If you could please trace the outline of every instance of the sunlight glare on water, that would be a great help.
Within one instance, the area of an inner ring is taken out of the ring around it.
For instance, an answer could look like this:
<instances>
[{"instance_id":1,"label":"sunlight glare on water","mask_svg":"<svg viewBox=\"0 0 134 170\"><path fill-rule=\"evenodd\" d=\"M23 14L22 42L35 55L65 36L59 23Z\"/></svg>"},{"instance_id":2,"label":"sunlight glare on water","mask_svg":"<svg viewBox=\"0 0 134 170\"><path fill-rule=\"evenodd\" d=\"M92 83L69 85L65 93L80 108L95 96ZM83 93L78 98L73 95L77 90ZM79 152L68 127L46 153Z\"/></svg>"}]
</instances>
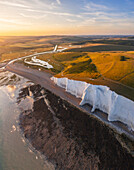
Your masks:
<instances>
[{"instance_id":1,"label":"sunlight glare on water","mask_svg":"<svg viewBox=\"0 0 134 170\"><path fill-rule=\"evenodd\" d=\"M23 87L26 82L22 77L23 81L22 81L20 76L19 79L17 75L17 78L15 74L14 78L18 81L17 82L13 81L17 84L14 84L10 81L9 85L8 82L9 77L11 77L11 73L6 72L4 76L4 73L0 74L0 80L2 79L1 75L3 76L6 83L4 85L3 82L5 81L0 81L2 82L0 88L0 170L49 170L54 169L54 167L50 162L46 161L45 161L36 153L32 151L33 147L32 150L27 143L22 136L19 129L17 121L20 113L18 106L15 101L17 96L17 93L20 87L19 80L21 83L21 87Z\"/></svg>"}]
</instances>

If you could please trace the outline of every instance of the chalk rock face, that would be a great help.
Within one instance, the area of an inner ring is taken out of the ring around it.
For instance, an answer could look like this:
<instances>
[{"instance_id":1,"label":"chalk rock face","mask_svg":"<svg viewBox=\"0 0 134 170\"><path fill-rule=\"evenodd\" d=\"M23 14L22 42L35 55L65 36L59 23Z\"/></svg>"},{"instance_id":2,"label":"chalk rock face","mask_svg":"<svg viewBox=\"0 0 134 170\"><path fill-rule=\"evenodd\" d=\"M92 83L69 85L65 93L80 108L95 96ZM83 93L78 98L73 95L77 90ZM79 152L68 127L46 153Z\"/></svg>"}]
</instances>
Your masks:
<instances>
[{"instance_id":1,"label":"chalk rock face","mask_svg":"<svg viewBox=\"0 0 134 170\"><path fill-rule=\"evenodd\" d=\"M90 104L92 107L91 113L95 111L95 109L98 109L108 114L108 120L111 121L120 121L126 124L134 131L134 102L124 97L117 94L109 89L109 87L100 85L94 85L81 81L71 80L67 78L59 78L53 77L50 79L54 81L54 83L63 88L67 90L66 91L77 97L82 99L82 101L80 103L81 106L85 104Z\"/></svg>"},{"instance_id":2,"label":"chalk rock face","mask_svg":"<svg viewBox=\"0 0 134 170\"><path fill-rule=\"evenodd\" d=\"M71 80L68 79L66 86L66 91L74 95L79 98L82 98L84 91L88 85L86 82L79 81Z\"/></svg>"},{"instance_id":3,"label":"chalk rock face","mask_svg":"<svg viewBox=\"0 0 134 170\"><path fill-rule=\"evenodd\" d=\"M30 65L34 65L43 67L49 69L53 68L53 66L49 64L49 63L42 60L36 58L36 56L35 56L31 58L31 61L27 61L26 57L24 60L24 62ZM40 52L40 54L41 54L41 53ZM29 54L29 56L30 56L30 55ZM14 59L14 61L15 61L15 60Z\"/></svg>"},{"instance_id":4,"label":"chalk rock face","mask_svg":"<svg viewBox=\"0 0 134 170\"><path fill-rule=\"evenodd\" d=\"M110 99L111 95L108 87L104 86L95 86L95 90L96 92L95 97L94 110L97 109L99 109L104 112L107 113L109 112L110 103Z\"/></svg>"},{"instance_id":5,"label":"chalk rock face","mask_svg":"<svg viewBox=\"0 0 134 170\"><path fill-rule=\"evenodd\" d=\"M91 85L91 83L84 92L82 97L82 101L81 101L80 105L89 104L93 106L92 110L90 111L94 112L96 110L94 109L99 109L104 112L108 113L109 112L110 98L110 94L111 92L108 87L104 86Z\"/></svg>"},{"instance_id":6,"label":"chalk rock face","mask_svg":"<svg viewBox=\"0 0 134 170\"><path fill-rule=\"evenodd\" d=\"M95 99L96 93L95 86L90 84L89 84L87 88L85 90L83 94L81 103L80 104L81 106L85 104L89 104L94 107L95 105ZM92 111L94 110L93 108Z\"/></svg>"},{"instance_id":7,"label":"chalk rock face","mask_svg":"<svg viewBox=\"0 0 134 170\"><path fill-rule=\"evenodd\" d=\"M108 118L109 121L120 121L126 124L134 131L134 102L122 96L118 95L115 102L113 103L113 107L112 107L109 115Z\"/></svg>"},{"instance_id":8,"label":"chalk rock face","mask_svg":"<svg viewBox=\"0 0 134 170\"><path fill-rule=\"evenodd\" d=\"M59 78L53 77L50 79L54 81L54 83L63 88L66 88L66 86L68 79L66 78Z\"/></svg>"},{"instance_id":9,"label":"chalk rock face","mask_svg":"<svg viewBox=\"0 0 134 170\"><path fill-rule=\"evenodd\" d=\"M32 56L32 61L36 63L41 66L46 66L46 68L51 69L49 68L53 68L53 66L49 64L49 63L42 60L36 58L36 56L34 56L33 58Z\"/></svg>"}]
</instances>

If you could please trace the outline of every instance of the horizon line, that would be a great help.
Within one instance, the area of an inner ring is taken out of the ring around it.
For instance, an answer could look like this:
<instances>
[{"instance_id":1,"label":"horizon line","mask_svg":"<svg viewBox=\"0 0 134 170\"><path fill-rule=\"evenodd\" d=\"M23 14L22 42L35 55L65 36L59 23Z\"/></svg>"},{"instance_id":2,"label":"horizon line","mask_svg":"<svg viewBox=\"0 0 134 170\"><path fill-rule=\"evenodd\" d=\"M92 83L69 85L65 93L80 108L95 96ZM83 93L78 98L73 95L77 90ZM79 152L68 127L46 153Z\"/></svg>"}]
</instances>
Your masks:
<instances>
[{"instance_id":1,"label":"horizon line","mask_svg":"<svg viewBox=\"0 0 134 170\"><path fill-rule=\"evenodd\" d=\"M134 34L48 34L50 35L47 34L45 35L0 35L0 37L28 37L28 36L30 37L43 36L41 37L46 36L134 36Z\"/></svg>"}]
</instances>

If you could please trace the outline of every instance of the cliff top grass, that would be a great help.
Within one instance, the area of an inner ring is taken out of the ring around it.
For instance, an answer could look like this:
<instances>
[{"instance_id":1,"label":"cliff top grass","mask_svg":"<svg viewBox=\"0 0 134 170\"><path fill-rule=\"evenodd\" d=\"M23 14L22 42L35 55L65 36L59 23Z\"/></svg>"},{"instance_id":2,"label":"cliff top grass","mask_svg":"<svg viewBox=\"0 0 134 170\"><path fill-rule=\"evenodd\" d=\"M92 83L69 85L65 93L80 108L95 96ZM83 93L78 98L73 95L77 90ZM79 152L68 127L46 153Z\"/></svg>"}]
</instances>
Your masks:
<instances>
[{"instance_id":1,"label":"cliff top grass","mask_svg":"<svg viewBox=\"0 0 134 170\"><path fill-rule=\"evenodd\" d=\"M134 89L133 91L134 85L134 52L130 51L132 52L86 52L66 52L51 54L47 54L38 56L39 59L47 61L52 65L55 66L53 67L55 68L50 70L54 73L56 77L67 77L71 79L79 80L88 82L89 83L108 86L114 91L133 100L134 100Z\"/></svg>"}]
</instances>

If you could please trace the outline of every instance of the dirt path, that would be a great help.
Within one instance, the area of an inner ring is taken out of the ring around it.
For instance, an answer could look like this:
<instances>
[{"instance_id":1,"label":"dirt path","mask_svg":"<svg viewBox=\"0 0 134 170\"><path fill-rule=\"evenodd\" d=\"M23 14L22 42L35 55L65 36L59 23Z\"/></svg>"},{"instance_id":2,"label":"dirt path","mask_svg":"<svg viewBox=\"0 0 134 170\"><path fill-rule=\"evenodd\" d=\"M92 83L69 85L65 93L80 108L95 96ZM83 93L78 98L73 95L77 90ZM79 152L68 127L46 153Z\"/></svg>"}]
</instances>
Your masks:
<instances>
[{"instance_id":1,"label":"dirt path","mask_svg":"<svg viewBox=\"0 0 134 170\"><path fill-rule=\"evenodd\" d=\"M114 80L107 78L102 75L101 75L103 79L114 83L116 84L120 84L118 85L128 88L126 89L134 90L134 88L126 85ZM123 77L125 77L129 75L129 74L125 76ZM122 78L119 80L120 81ZM130 74L132 74L131 72Z\"/></svg>"},{"instance_id":2,"label":"dirt path","mask_svg":"<svg viewBox=\"0 0 134 170\"><path fill-rule=\"evenodd\" d=\"M111 65L110 69L108 69L105 73L101 74L97 68L97 70L100 74L103 79L108 81L111 82L112 82L119 85L131 90L134 90L134 88L121 83L120 80L121 80L131 74L134 73L134 71L130 73L129 73L126 75L125 75L120 79L116 81L108 78L106 77L105 76L106 73L108 72L115 66L116 62L113 62L112 67Z\"/></svg>"},{"instance_id":3,"label":"dirt path","mask_svg":"<svg viewBox=\"0 0 134 170\"><path fill-rule=\"evenodd\" d=\"M117 81L120 81L127 77L128 76L134 73L134 71L131 72L125 75L120 79ZM133 87L133 89L134 89L134 88Z\"/></svg>"},{"instance_id":4,"label":"dirt path","mask_svg":"<svg viewBox=\"0 0 134 170\"><path fill-rule=\"evenodd\" d=\"M50 79L53 75L46 71L40 71L33 69L27 67L21 64L16 63L12 63L12 64L6 66L6 70L17 74L33 81L34 83L39 84L45 88L49 90L55 94L66 100L71 102L73 104L77 106L79 106L80 99L78 99L74 96L66 92L65 91L65 90L59 87L53 83Z\"/></svg>"}]
</instances>

